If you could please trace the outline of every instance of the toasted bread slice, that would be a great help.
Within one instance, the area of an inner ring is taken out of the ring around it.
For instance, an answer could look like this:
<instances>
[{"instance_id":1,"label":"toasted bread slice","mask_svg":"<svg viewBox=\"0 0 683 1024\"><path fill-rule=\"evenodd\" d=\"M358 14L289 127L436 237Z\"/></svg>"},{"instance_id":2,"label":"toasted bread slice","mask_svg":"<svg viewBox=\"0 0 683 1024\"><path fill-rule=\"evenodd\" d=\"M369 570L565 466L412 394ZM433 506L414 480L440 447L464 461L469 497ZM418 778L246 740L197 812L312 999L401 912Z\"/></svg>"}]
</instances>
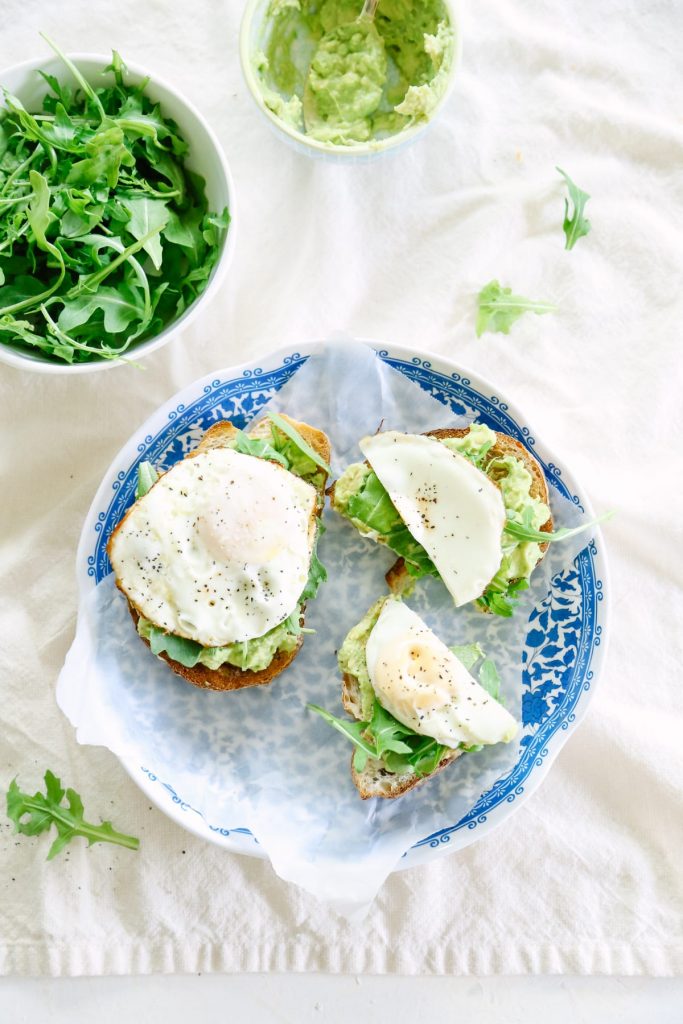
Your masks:
<instances>
[{"instance_id":1,"label":"toasted bread slice","mask_svg":"<svg viewBox=\"0 0 683 1024\"><path fill-rule=\"evenodd\" d=\"M546 479L540 466L537 461L520 442L508 435L496 431L496 441L489 453L492 458L510 455L522 462L532 478L530 493L532 497L537 498L549 506L549 496ZM403 558L399 558L384 576L390 590L397 595L408 593L416 581L408 572ZM467 433L469 428L443 428L426 432L426 435L440 439L452 437L462 437ZM553 526L552 514L540 528L541 532L552 532ZM540 563L549 545L540 545L541 555L536 564Z\"/></svg>"},{"instance_id":2,"label":"toasted bread slice","mask_svg":"<svg viewBox=\"0 0 683 1024\"><path fill-rule=\"evenodd\" d=\"M172 659L164 651L159 655L174 672L199 688L221 691L237 690L248 687L268 684L294 660L303 643L303 635L300 635L295 650L277 652L267 668L260 671L245 670L226 664L217 669L211 669L201 664L189 668ZM230 442L239 429L228 420L217 423L207 430L199 444L186 458L191 458L202 452L217 448L230 446ZM331 455L330 441L325 433L307 424L299 422L283 414L282 418L290 423L325 462L329 463ZM270 422L263 418L247 431L250 437L270 438ZM323 477L318 488L318 502L314 517L320 518L323 506L326 478ZM128 600L129 610L136 625L140 615L134 605ZM149 647L149 642L141 636L144 643ZM112 534L121 526L123 518ZM303 626L303 614L300 622Z\"/></svg>"},{"instance_id":3,"label":"toasted bread slice","mask_svg":"<svg viewBox=\"0 0 683 1024\"><path fill-rule=\"evenodd\" d=\"M456 749L445 755L431 775L420 777L411 772L396 774L389 772L381 761L369 757L364 768L360 773L354 766L354 757L351 758L351 773L352 779L362 799L377 797L391 799L398 797L427 781L454 761L463 752ZM361 721L361 704L359 683L356 677L345 673L343 677L342 702L346 712Z\"/></svg>"}]
</instances>

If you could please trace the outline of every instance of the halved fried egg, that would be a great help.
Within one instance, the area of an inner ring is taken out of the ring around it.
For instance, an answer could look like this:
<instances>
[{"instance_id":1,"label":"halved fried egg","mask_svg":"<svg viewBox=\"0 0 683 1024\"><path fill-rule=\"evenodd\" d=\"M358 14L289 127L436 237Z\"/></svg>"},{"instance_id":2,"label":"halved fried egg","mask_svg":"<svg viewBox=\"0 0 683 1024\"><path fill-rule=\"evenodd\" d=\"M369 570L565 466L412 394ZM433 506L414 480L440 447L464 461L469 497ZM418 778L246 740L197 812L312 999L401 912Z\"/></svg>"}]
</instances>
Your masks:
<instances>
[{"instance_id":1,"label":"halved fried egg","mask_svg":"<svg viewBox=\"0 0 683 1024\"><path fill-rule=\"evenodd\" d=\"M389 431L361 439L360 448L387 492L409 531L428 553L458 607L480 597L500 566L502 557L501 538L506 519L505 507L500 490L488 477L464 457L432 437Z\"/></svg>"},{"instance_id":2,"label":"halved fried egg","mask_svg":"<svg viewBox=\"0 0 683 1024\"><path fill-rule=\"evenodd\" d=\"M513 716L477 682L456 656L414 612L400 601L388 599L367 641L366 652L367 667L372 686L381 705L400 722L417 733L434 738L439 743L452 748L467 745L488 745L511 740L519 728Z\"/></svg>"}]
</instances>

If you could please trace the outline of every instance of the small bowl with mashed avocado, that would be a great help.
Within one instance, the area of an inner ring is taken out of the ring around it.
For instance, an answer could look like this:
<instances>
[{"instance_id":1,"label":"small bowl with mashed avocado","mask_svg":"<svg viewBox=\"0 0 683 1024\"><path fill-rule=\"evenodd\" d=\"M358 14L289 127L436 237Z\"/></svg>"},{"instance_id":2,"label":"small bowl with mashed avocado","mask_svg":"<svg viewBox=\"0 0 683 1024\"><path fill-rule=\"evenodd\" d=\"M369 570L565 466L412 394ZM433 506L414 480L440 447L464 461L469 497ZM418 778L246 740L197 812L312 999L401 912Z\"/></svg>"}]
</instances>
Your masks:
<instances>
[{"instance_id":1,"label":"small bowl with mashed avocado","mask_svg":"<svg viewBox=\"0 0 683 1024\"><path fill-rule=\"evenodd\" d=\"M312 155L342 159L364 157L394 149L419 135L432 121L448 96L462 48L456 0L380 0L374 20L361 16L364 0L248 0L241 28L240 52L245 79L256 103L278 133L299 150Z\"/></svg>"}]
</instances>

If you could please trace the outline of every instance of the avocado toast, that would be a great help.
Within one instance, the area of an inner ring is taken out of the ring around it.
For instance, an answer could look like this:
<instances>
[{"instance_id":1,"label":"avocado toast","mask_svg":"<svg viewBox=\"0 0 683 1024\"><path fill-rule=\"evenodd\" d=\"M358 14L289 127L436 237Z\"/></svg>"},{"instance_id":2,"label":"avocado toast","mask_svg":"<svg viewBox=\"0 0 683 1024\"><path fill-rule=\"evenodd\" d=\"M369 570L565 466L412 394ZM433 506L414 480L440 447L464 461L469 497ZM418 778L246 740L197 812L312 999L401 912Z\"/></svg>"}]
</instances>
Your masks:
<instances>
[{"instance_id":1,"label":"avocado toast","mask_svg":"<svg viewBox=\"0 0 683 1024\"><path fill-rule=\"evenodd\" d=\"M481 588L474 598L482 610L505 616L512 614L520 591L527 588L529 577L547 549L547 543L535 534L552 534L553 524L546 481L540 465L521 443L480 423L474 423L470 427L433 430L423 435L405 435L432 439L443 445L452 453L465 459L499 490L501 499L500 547L491 564L493 570L482 582ZM406 524L375 470L369 461L351 464L329 490L332 507L340 514L351 521L361 534L391 548L400 557L387 574L387 583L394 593L407 593L416 580L426 575L441 576L435 562ZM423 487L422 493L417 492L416 502L432 501ZM458 509L454 506L451 514L458 519Z\"/></svg>"},{"instance_id":2,"label":"avocado toast","mask_svg":"<svg viewBox=\"0 0 683 1024\"><path fill-rule=\"evenodd\" d=\"M207 431L197 447L162 476L147 463L140 464L137 500L113 532L107 548L119 588L125 594L136 629L143 641L178 674L197 687L228 691L268 683L291 663L303 643L305 603L314 597L326 573L316 554L331 450L328 438L321 430L273 413L243 432L228 420L218 422ZM139 505L155 500L155 491L163 486L168 493L156 500L157 510L142 517ZM137 516L143 526L135 529L130 517ZM214 491L203 495L211 478Z\"/></svg>"},{"instance_id":3,"label":"avocado toast","mask_svg":"<svg viewBox=\"0 0 683 1024\"><path fill-rule=\"evenodd\" d=\"M436 775L462 755L499 742L509 742L517 732L517 723L500 702L500 683L495 667L477 643L448 648L419 617L394 595L379 599L348 633L337 654L342 677L342 705L353 721L337 718L316 705L308 705L355 745L351 763L352 780L362 798L397 798ZM479 683L470 672L477 666Z\"/></svg>"}]
</instances>

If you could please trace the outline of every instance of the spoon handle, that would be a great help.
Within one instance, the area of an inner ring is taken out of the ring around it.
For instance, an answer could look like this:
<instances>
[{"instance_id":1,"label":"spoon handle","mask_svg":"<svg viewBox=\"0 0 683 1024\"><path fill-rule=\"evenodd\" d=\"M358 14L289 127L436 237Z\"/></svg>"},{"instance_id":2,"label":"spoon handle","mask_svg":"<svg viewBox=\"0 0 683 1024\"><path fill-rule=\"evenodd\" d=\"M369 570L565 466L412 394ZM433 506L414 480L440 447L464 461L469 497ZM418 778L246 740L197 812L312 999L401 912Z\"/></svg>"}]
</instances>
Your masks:
<instances>
[{"instance_id":1,"label":"spoon handle","mask_svg":"<svg viewBox=\"0 0 683 1024\"><path fill-rule=\"evenodd\" d=\"M373 20L380 0L364 0L364 2L360 17L366 17Z\"/></svg>"}]
</instances>

